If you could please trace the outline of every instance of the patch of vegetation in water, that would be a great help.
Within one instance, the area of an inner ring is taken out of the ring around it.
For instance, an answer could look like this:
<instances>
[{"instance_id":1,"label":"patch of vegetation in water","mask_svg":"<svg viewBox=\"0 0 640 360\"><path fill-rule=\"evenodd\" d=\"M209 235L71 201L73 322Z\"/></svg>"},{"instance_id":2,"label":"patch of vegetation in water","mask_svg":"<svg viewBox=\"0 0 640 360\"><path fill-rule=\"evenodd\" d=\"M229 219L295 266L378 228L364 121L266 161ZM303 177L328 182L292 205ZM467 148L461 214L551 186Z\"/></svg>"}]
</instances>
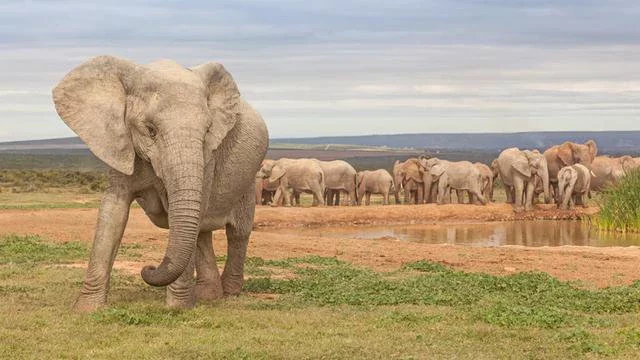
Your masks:
<instances>
[{"instance_id":1,"label":"patch of vegetation in water","mask_svg":"<svg viewBox=\"0 0 640 360\"><path fill-rule=\"evenodd\" d=\"M599 202L600 210L599 214L594 217L593 222L599 229L610 231L640 231L640 169L637 169L624 176L616 185L606 188L601 197Z\"/></svg>"}]
</instances>

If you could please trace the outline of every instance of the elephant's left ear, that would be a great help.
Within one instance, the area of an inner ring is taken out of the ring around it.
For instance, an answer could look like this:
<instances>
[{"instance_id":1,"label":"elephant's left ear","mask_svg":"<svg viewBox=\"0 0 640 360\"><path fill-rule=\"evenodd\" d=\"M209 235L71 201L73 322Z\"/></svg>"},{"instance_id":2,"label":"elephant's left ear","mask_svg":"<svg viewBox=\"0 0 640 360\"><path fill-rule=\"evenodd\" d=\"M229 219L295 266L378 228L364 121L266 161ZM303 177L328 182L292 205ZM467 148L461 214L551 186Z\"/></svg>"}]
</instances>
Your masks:
<instances>
[{"instance_id":1,"label":"elephant's left ear","mask_svg":"<svg viewBox=\"0 0 640 360\"><path fill-rule=\"evenodd\" d=\"M229 131L234 127L240 116L240 93L236 84L233 78L221 64L213 62L200 65L191 69L195 73L200 77L207 91L207 102L212 118L212 122L205 138L205 151L212 152L219 147Z\"/></svg>"},{"instance_id":2,"label":"elephant's left ear","mask_svg":"<svg viewBox=\"0 0 640 360\"><path fill-rule=\"evenodd\" d=\"M515 161L512 165L513 168L521 174L525 176L526 177L531 177L531 171L529 162L525 159L520 159Z\"/></svg>"}]
</instances>

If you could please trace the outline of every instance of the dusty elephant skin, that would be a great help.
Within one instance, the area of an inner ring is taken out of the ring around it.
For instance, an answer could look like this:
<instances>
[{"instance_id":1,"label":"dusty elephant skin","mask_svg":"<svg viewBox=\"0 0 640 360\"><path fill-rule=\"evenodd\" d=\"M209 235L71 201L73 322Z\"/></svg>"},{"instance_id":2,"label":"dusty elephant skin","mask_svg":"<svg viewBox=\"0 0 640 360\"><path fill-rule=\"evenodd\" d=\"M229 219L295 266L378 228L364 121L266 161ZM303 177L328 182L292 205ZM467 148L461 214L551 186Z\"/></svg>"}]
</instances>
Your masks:
<instances>
[{"instance_id":1,"label":"dusty elephant skin","mask_svg":"<svg viewBox=\"0 0 640 360\"><path fill-rule=\"evenodd\" d=\"M108 186L101 203L89 265L83 288L74 306L77 311L92 311L106 304L111 270L127 222L132 201L136 200L155 225L169 229L169 238L165 256L160 266L146 266L142 271L143 281L155 286L167 286L167 305L175 307L189 307L194 305L196 296L201 299L211 299L241 292L246 249L255 210L255 176L268 146L267 129L260 115L242 100L233 78L220 64L210 62L188 70L170 60L144 65L109 56L101 56L90 60L71 71L53 90L53 99L58 113L64 122L77 133L95 155L111 167ZM228 258L221 277L218 272L212 245L212 230L225 227L228 240Z\"/></svg>"},{"instance_id":2,"label":"dusty elephant skin","mask_svg":"<svg viewBox=\"0 0 640 360\"><path fill-rule=\"evenodd\" d=\"M537 150L521 150L517 148L509 148L502 151L493 165L498 171L506 189L508 203L513 203L515 210L519 211L523 210L533 210L533 199L536 187L536 179L540 179L545 197L545 203L550 203L550 185L547 158Z\"/></svg>"}]
</instances>

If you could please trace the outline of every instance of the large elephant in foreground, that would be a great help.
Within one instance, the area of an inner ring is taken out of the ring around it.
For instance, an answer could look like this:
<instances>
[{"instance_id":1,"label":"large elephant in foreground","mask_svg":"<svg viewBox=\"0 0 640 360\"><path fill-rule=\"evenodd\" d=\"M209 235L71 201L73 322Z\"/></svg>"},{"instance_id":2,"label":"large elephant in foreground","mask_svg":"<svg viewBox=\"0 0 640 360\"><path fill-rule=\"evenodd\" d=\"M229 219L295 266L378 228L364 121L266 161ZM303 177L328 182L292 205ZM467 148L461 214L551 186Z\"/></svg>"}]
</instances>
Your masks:
<instances>
[{"instance_id":1,"label":"large elephant in foreground","mask_svg":"<svg viewBox=\"0 0 640 360\"><path fill-rule=\"evenodd\" d=\"M284 197L284 206L290 206L293 195L296 199L302 192L313 194L313 206L324 205L325 178L324 174L317 160L304 158L300 159L293 159L283 158L272 163L266 164L261 167L258 173L259 177L266 178L272 184L277 184L278 187L272 205L276 206L280 204L281 197ZM300 205L298 197L296 205Z\"/></svg>"},{"instance_id":2,"label":"large elephant in foreground","mask_svg":"<svg viewBox=\"0 0 640 360\"><path fill-rule=\"evenodd\" d=\"M370 196L373 194L379 194L383 196L383 205L389 205L389 194L394 193L396 205L400 203L399 196L392 177L386 169L379 169L374 171L369 171L367 170L358 172L356 178L358 197L358 205L361 205L364 198L365 205L370 205Z\"/></svg>"},{"instance_id":3,"label":"large elephant in foreground","mask_svg":"<svg viewBox=\"0 0 640 360\"><path fill-rule=\"evenodd\" d=\"M350 205L356 205L356 171L350 164L343 160L323 161L317 160L324 173L326 192L325 200L327 206L339 205L340 196L340 192L346 192L349 197Z\"/></svg>"},{"instance_id":4,"label":"large elephant in foreground","mask_svg":"<svg viewBox=\"0 0 640 360\"><path fill-rule=\"evenodd\" d=\"M508 202L512 201L517 212L523 209L528 210L533 209L533 198L536 185L535 181L535 177L540 177L542 184L546 203L550 202L549 187L549 175L547 162L544 156L537 150L521 150L517 148L508 148L501 152L496 163L507 194Z\"/></svg>"},{"instance_id":5,"label":"large elephant in foreground","mask_svg":"<svg viewBox=\"0 0 640 360\"><path fill-rule=\"evenodd\" d=\"M110 167L108 187L102 199L88 270L81 293L75 304L76 311L91 311L106 304L111 270L127 221L132 201L136 201L155 225L169 229L168 244L164 258L158 266L145 266L140 273L145 282L154 286L167 286L167 305L175 307L194 306L195 298L210 299L241 292L244 280L243 269L255 208L254 180L268 146L268 133L264 122L258 113L243 100L231 75L219 63L208 63L189 69L167 60L144 65L109 56L101 56L88 61L69 72L53 91L53 99L59 116L88 146L93 153ZM225 228L228 241L228 257L221 277L218 271L212 245L212 230Z\"/></svg>"},{"instance_id":6,"label":"large elephant in foreground","mask_svg":"<svg viewBox=\"0 0 640 360\"><path fill-rule=\"evenodd\" d=\"M589 140L582 144L567 141L560 145L555 145L544 151L544 156L547 162L549 175L550 186L552 186L556 204L560 203L558 187L558 183L557 174L562 167L572 165L579 163L585 165L588 169L597 155L598 149L596 142L593 140Z\"/></svg>"},{"instance_id":7,"label":"large elephant in foreground","mask_svg":"<svg viewBox=\"0 0 640 360\"><path fill-rule=\"evenodd\" d=\"M595 191L600 191L609 185L615 185L624 176L636 166L634 159L630 156L625 156L614 158L607 156L597 156L591 164L591 169L594 175L591 181L590 188Z\"/></svg>"},{"instance_id":8,"label":"large elephant in foreground","mask_svg":"<svg viewBox=\"0 0 640 360\"><path fill-rule=\"evenodd\" d=\"M482 205L486 205L487 201L482 193L482 175L476 166L472 163L468 161L458 161L454 162L443 160L436 158L424 159L424 163L427 171L424 178L426 186L425 193L430 193L433 186L437 186L437 204L444 204L450 196L451 190L457 190L459 195L464 191L469 193L470 199L477 199ZM461 201L460 195L458 200Z\"/></svg>"}]
</instances>

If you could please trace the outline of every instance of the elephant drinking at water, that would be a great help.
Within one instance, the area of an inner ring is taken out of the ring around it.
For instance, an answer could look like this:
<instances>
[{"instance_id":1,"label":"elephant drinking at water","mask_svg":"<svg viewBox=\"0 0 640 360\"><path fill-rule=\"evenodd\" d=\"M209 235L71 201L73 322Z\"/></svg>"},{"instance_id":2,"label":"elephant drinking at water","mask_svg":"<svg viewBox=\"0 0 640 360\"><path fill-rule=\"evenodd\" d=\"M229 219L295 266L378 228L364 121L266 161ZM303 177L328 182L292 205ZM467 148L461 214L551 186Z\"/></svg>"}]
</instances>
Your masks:
<instances>
[{"instance_id":1,"label":"elephant drinking at water","mask_svg":"<svg viewBox=\"0 0 640 360\"><path fill-rule=\"evenodd\" d=\"M93 246L84 285L75 304L76 311L92 311L106 304L111 270L127 221L132 201L136 200L155 225L170 229L165 257L158 266L145 266L140 273L145 282L154 286L167 286L166 304L175 307L191 307L197 299L214 299L226 294L237 294L242 290L244 264L255 208L254 178L268 147L268 136L265 123L257 112L241 98L236 83L221 64L209 63L187 69L170 60L141 65L112 56L101 56L88 61L69 72L53 91L53 99L59 116L88 146L93 153L110 167L108 187L101 201ZM221 277L218 272L212 245L212 230L226 228L229 254Z\"/></svg>"}]
</instances>

